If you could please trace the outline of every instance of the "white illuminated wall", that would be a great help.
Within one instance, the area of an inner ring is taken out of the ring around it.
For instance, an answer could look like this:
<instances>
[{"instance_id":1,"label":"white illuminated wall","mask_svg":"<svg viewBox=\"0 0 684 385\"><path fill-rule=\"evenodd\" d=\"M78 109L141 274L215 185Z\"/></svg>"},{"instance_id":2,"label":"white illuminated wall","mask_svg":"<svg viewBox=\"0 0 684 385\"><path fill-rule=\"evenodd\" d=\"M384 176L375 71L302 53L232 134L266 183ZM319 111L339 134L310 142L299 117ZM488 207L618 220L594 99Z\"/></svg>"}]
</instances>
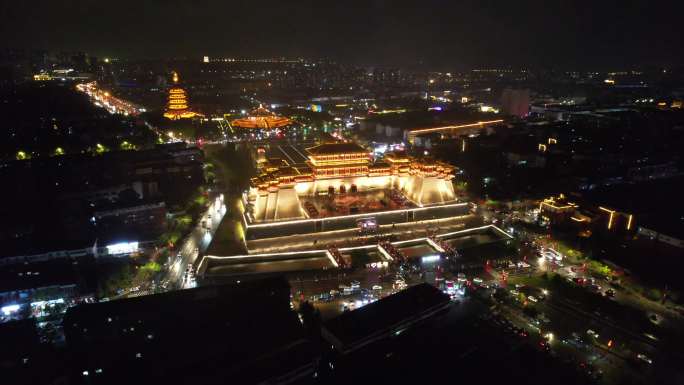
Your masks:
<instances>
[{"instance_id":1,"label":"white illuminated wall","mask_svg":"<svg viewBox=\"0 0 684 385\"><path fill-rule=\"evenodd\" d=\"M256 193L253 199L255 220L259 221L270 221L275 220L298 219L304 218L302 207L297 192L292 186L288 188L282 188L275 191Z\"/></svg>"},{"instance_id":2,"label":"white illuminated wall","mask_svg":"<svg viewBox=\"0 0 684 385\"><path fill-rule=\"evenodd\" d=\"M122 242L124 243L119 243L106 246L108 255L115 255L130 254L139 251L139 242Z\"/></svg>"}]
</instances>

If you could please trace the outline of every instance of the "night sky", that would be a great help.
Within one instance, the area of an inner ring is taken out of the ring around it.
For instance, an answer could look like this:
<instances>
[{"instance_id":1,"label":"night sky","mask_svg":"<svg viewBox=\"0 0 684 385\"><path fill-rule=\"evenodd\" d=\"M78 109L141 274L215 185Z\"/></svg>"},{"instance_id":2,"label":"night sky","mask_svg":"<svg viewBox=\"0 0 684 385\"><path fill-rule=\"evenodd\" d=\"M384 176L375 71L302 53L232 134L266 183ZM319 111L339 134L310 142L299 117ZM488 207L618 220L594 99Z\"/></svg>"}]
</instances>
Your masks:
<instances>
[{"instance_id":1,"label":"night sky","mask_svg":"<svg viewBox=\"0 0 684 385\"><path fill-rule=\"evenodd\" d=\"M18 1L2 1L0 8L0 31L5 42L0 45L12 48L38 48L52 50L81 50L97 55L130 58L225 56L259 57L276 56L320 58L327 57L340 61L361 64L425 65L435 68L468 68L474 66L548 66L583 69L600 68L629 68L634 65L677 65L682 63L684 1L574 0L560 1L488 0L466 1L449 0L393 1L334 1L138 0L50 0Z\"/></svg>"}]
</instances>

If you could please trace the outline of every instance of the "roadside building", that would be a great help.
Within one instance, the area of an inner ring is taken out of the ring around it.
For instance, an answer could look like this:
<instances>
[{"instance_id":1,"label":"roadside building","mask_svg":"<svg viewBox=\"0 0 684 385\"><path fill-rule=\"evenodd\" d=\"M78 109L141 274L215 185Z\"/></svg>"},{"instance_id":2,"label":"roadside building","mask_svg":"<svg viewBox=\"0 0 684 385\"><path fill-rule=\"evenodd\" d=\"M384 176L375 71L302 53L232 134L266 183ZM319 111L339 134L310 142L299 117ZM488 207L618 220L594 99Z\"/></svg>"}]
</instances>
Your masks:
<instances>
[{"instance_id":1,"label":"roadside building","mask_svg":"<svg viewBox=\"0 0 684 385\"><path fill-rule=\"evenodd\" d=\"M451 298L430 284L420 284L411 287L367 305L359 309L345 313L325 323L322 329L322 337L331 344L338 353L347 354L412 327L423 321L435 316L448 309Z\"/></svg>"},{"instance_id":2,"label":"roadside building","mask_svg":"<svg viewBox=\"0 0 684 385\"><path fill-rule=\"evenodd\" d=\"M93 222L96 226L99 234L107 234L128 233L145 234L152 238L163 231L166 220L167 211L166 204L163 202L151 202L147 203L143 202L124 205L114 205L102 210L96 211L93 216Z\"/></svg>"},{"instance_id":3,"label":"roadside building","mask_svg":"<svg viewBox=\"0 0 684 385\"><path fill-rule=\"evenodd\" d=\"M524 117L528 115L530 111L530 93L529 89L512 89L508 88L503 90L501 98L501 105L503 114L508 115L512 115L520 117Z\"/></svg>"},{"instance_id":4,"label":"roadside building","mask_svg":"<svg viewBox=\"0 0 684 385\"><path fill-rule=\"evenodd\" d=\"M637 229L637 234L639 237L646 238L666 244L677 248L684 249L684 234L680 223L678 227L665 227L662 223L660 226L649 224L640 225Z\"/></svg>"},{"instance_id":5,"label":"roadside building","mask_svg":"<svg viewBox=\"0 0 684 385\"><path fill-rule=\"evenodd\" d=\"M543 219L551 223L556 223L564 221L571 217L579 207L576 203L570 201L565 195L561 193L557 196L552 196L541 201L539 205L539 212Z\"/></svg>"},{"instance_id":6,"label":"roadside building","mask_svg":"<svg viewBox=\"0 0 684 385\"><path fill-rule=\"evenodd\" d=\"M51 261L42 263L24 264L17 264L0 268L0 306L4 311L0 316L4 319L19 319L29 315L38 316L46 315L56 308L63 308L74 304L94 295L95 279L92 266L84 263L64 263L64 261Z\"/></svg>"},{"instance_id":7,"label":"roadside building","mask_svg":"<svg viewBox=\"0 0 684 385\"><path fill-rule=\"evenodd\" d=\"M282 278L271 278L232 285L210 286L101 303L83 305L69 309L63 321L68 348L73 360L70 367L72 382L76 384L119 384L134 378L136 383L194 383L211 384L228 383L288 383L313 373L315 356L296 313L291 309L289 284Z\"/></svg>"}]
</instances>

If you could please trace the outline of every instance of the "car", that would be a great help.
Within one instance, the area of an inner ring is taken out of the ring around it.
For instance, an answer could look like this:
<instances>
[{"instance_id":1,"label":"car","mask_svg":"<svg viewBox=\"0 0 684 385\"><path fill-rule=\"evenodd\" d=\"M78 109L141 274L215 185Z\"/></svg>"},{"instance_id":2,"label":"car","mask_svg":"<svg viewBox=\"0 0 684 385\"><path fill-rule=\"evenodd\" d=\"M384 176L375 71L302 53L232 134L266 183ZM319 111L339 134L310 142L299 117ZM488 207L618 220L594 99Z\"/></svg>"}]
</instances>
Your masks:
<instances>
[{"instance_id":1,"label":"car","mask_svg":"<svg viewBox=\"0 0 684 385\"><path fill-rule=\"evenodd\" d=\"M643 361L649 364L651 364L653 363L652 359L651 359L647 356L643 354L638 354L637 357L638 359Z\"/></svg>"},{"instance_id":2,"label":"car","mask_svg":"<svg viewBox=\"0 0 684 385\"><path fill-rule=\"evenodd\" d=\"M615 291L613 289L609 289L607 290L606 290L604 294L606 295L604 296L610 297L611 297L611 298L615 296Z\"/></svg>"},{"instance_id":3,"label":"car","mask_svg":"<svg viewBox=\"0 0 684 385\"><path fill-rule=\"evenodd\" d=\"M545 340L543 340L539 342L539 347L544 351L549 352L551 349L549 342Z\"/></svg>"},{"instance_id":4,"label":"car","mask_svg":"<svg viewBox=\"0 0 684 385\"><path fill-rule=\"evenodd\" d=\"M586 333L590 336L595 337L593 338L598 338L599 336L599 334L594 331L590 329L588 329Z\"/></svg>"}]
</instances>

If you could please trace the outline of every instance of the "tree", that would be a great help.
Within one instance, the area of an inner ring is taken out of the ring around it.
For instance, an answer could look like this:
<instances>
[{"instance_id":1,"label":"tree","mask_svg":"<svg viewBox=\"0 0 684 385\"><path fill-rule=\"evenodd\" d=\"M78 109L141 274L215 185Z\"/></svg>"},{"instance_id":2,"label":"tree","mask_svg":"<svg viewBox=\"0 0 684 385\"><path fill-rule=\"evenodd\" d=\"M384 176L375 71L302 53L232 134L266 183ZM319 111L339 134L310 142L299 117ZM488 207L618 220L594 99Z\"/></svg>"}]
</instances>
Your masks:
<instances>
[{"instance_id":1,"label":"tree","mask_svg":"<svg viewBox=\"0 0 684 385\"><path fill-rule=\"evenodd\" d=\"M533 306L529 305L529 306L524 307L523 311L525 315L529 316L531 318L536 318L538 314L538 310Z\"/></svg>"},{"instance_id":2,"label":"tree","mask_svg":"<svg viewBox=\"0 0 684 385\"><path fill-rule=\"evenodd\" d=\"M559 274L553 274L552 278L551 279L551 284L557 287L558 287L564 284L563 279Z\"/></svg>"},{"instance_id":3,"label":"tree","mask_svg":"<svg viewBox=\"0 0 684 385\"><path fill-rule=\"evenodd\" d=\"M505 289L501 288L497 288L494 293L493 296L496 300L500 301L504 301L508 296L508 292Z\"/></svg>"},{"instance_id":4,"label":"tree","mask_svg":"<svg viewBox=\"0 0 684 385\"><path fill-rule=\"evenodd\" d=\"M318 334L320 331L320 326L321 320L320 313L309 301L305 301L300 303L299 310L300 315L301 315L304 328L310 333L314 334Z\"/></svg>"},{"instance_id":5,"label":"tree","mask_svg":"<svg viewBox=\"0 0 684 385\"><path fill-rule=\"evenodd\" d=\"M133 203L137 202L140 198L140 197L136 191L131 188L129 188L122 190L118 195L118 200L123 203Z\"/></svg>"},{"instance_id":6,"label":"tree","mask_svg":"<svg viewBox=\"0 0 684 385\"><path fill-rule=\"evenodd\" d=\"M350 255L351 259L352 267L357 268L362 268L372 261L371 260L370 255L364 250L353 250Z\"/></svg>"},{"instance_id":7,"label":"tree","mask_svg":"<svg viewBox=\"0 0 684 385\"><path fill-rule=\"evenodd\" d=\"M120 266L113 274L98 282L98 295L101 297L107 297L115 295L119 289L131 286L133 278L133 275L129 264Z\"/></svg>"}]
</instances>

